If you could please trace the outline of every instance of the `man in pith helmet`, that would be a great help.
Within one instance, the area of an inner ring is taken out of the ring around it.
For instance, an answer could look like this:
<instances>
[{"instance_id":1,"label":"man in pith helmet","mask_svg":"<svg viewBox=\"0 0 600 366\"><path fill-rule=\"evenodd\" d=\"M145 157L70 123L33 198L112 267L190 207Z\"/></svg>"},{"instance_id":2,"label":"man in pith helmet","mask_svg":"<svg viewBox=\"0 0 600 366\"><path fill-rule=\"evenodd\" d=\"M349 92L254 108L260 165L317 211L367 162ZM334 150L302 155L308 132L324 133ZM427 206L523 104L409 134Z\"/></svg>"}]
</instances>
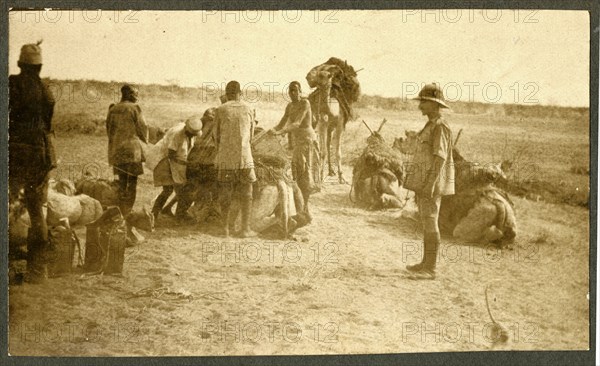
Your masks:
<instances>
[{"instance_id":1,"label":"man in pith helmet","mask_svg":"<svg viewBox=\"0 0 600 366\"><path fill-rule=\"evenodd\" d=\"M417 144L413 162L407 165L404 187L415 192L420 216L424 232L424 243L423 258L420 263L407 266L407 270L420 278L435 279L435 271L440 239L438 220L441 201L442 196L454 194L454 165L452 151L452 132L449 126L441 114L441 110L449 108L445 101L443 93L438 84L426 84L415 99L419 101L419 109L428 119L424 127L417 135Z\"/></svg>"}]
</instances>

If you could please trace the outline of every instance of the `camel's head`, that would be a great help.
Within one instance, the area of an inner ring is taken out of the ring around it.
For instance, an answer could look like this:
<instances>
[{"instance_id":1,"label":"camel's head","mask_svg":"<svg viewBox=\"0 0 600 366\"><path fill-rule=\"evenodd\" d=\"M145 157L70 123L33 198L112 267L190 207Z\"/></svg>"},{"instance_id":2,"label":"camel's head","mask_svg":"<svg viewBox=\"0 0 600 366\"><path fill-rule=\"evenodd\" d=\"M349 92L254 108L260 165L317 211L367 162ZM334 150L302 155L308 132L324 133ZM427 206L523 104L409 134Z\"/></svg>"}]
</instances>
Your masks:
<instances>
[{"instance_id":1,"label":"camel's head","mask_svg":"<svg viewBox=\"0 0 600 366\"><path fill-rule=\"evenodd\" d=\"M404 154L414 154L416 149L417 137L417 131L405 131L406 137L395 138L393 145L393 148L398 150Z\"/></svg>"},{"instance_id":2,"label":"camel's head","mask_svg":"<svg viewBox=\"0 0 600 366\"><path fill-rule=\"evenodd\" d=\"M306 77L307 82L311 88L320 87L318 88L328 89L330 88L333 80L337 76L343 73L340 67L333 65L323 64L317 66L310 70Z\"/></svg>"},{"instance_id":3,"label":"camel's head","mask_svg":"<svg viewBox=\"0 0 600 366\"><path fill-rule=\"evenodd\" d=\"M498 183L507 183L511 172L513 161L505 160L500 163L491 164L488 168L488 173L493 182Z\"/></svg>"}]
</instances>

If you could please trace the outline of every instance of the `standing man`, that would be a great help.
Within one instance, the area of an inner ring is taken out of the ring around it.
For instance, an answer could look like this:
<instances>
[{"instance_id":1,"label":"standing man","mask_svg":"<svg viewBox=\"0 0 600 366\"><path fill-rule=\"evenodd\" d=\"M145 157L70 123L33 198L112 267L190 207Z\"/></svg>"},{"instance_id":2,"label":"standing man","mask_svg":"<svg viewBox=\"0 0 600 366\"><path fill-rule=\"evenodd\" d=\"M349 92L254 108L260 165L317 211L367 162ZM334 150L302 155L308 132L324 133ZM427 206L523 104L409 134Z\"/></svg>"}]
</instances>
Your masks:
<instances>
[{"instance_id":1,"label":"standing man","mask_svg":"<svg viewBox=\"0 0 600 366\"><path fill-rule=\"evenodd\" d=\"M19 191L24 188L24 200L31 222L27 239L27 282L43 282L47 277L47 256L49 248L47 224L42 209L43 204L47 201L49 173L56 165L56 161L53 143L54 134L51 123L55 101L51 92L39 77L42 66L41 49L38 44L26 44L21 49L18 65L21 70L20 74L9 76L9 192L12 200L18 199Z\"/></svg>"},{"instance_id":2,"label":"standing man","mask_svg":"<svg viewBox=\"0 0 600 366\"><path fill-rule=\"evenodd\" d=\"M242 225L241 237L249 237L255 235L250 229L249 222L252 204L252 183L256 182L256 177L251 149L251 142L254 131L254 120L252 110L245 104L240 101L241 89L238 81L230 81L226 86L226 92L227 102L218 107L215 112L216 140L217 151L215 161L217 172L217 180L220 186L219 197L221 201L221 207L224 224L224 236L228 238L230 230L230 222L235 220L238 212L231 213L231 205L234 198L241 201Z\"/></svg>"},{"instance_id":3,"label":"standing man","mask_svg":"<svg viewBox=\"0 0 600 366\"><path fill-rule=\"evenodd\" d=\"M141 108L136 103L138 99L138 90L132 86L127 84L122 86L121 91L122 97L120 102L110 106L106 122L108 141L108 163L113 166L113 173L118 175L119 189L119 207L123 216L129 214L135 202L138 176L144 173L142 163L145 159L141 143L148 143L148 128L142 114Z\"/></svg>"},{"instance_id":4,"label":"standing man","mask_svg":"<svg viewBox=\"0 0 600 366\"><path fill-rule=\"evenodd\" d=\"M291 101L287 106L284 115L277 126L273 128L270 132L276 135L281 135L286 133L290 134L290 138L293 142L292 165L292 174L300 189L304 200L303 205L304 213L307 223L312 220L309 212L308 205L309 198L311 193L319 190L320 176L319 152L317 136L312 126L312 115L310 103L307 99L301 97L301 85L297 80L290 83L288 91Z\"/></svg>"},{"instance_id":5,"label":"standing man","mask_svg":"<svg viewBox=\"0 0 600 366\"><path fill-rule=\"evenodd\" d=\"M419 110L429 119L417 136L417 144L413 162L407 168L407 174L404 187L415 192L420 216L424 232L424 252L422 261L418 264L406 266L407 270L420 278L431 279L435 278L435 271L440 239L438 220L441 201L442 196L454 194L454 167L452 151L452 131L440 113L440 108L449 108L444 99L442 91L436 83L425 85L416 99L419 100Z\"/></svg>"}]
</instances>

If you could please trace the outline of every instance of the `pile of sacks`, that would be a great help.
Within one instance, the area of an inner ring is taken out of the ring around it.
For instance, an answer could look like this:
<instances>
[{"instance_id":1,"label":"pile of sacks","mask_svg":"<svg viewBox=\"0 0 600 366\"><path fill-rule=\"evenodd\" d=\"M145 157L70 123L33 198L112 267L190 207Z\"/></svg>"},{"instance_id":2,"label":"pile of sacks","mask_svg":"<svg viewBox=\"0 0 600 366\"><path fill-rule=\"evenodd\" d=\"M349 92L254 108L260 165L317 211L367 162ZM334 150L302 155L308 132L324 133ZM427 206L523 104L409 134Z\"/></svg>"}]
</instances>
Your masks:
<instances>
[{"instance_id":1,"label":"pile of sacks","mask_svg":"<svg viewBox=\"0 0 600 366\"><path fill-rule=\"evenodd\" d=\"M116 183L101 179L93 179L86 177L75 184L68 179L50 180L47 199L47 203L43 208L48 226L60 226L66 217L71 227L85 226L99 219L107 207L118 205L118 189ZM25 245L28 229L32 225L21 194L20 198L9 204L9 242L13 245ZM130 228L138 227L142 230L151 232L154 228L153 216L145 208L140 211L133 211L125 218ZM134 236L139 235L130 229L130 233ZM135 241L144 240L140 235Z\"/></svg>"},{"instance_id":2,"label":"pile of sacks","mask_svg":"<svg viewBox=\"0 0 600 366\"><path fill-rule=\"evenodd\" d=\"M65 179L57 181L51 180L49 183L47 202L43 209L48 225L52 226L61 224L61 219L68 218L69 222L71 226L82 226L94 221L102 215L103 209L99 201L85 194L76 194L76 189L73 183ZM29 216L21 199L18 202L12 203L9 209L9 219L11 226L28 227L31 225Z\"/></svg>"},{"instance_id":3,"label":"pile of sacks","mask_svg":"<svg viewBox=\"0 0 600 366\"><path fill-rule=\"evenodd\" d=\"M75 194L76 190L74 185L70 180L63 179L56 182L51 182L48 192L47 209L46 217L48 225L59 225L62 218L68 218L71 226L81 226L89 224L99 218L103 212L102 206L98 200L85 194Z\"/></svg>"}]
</instances>

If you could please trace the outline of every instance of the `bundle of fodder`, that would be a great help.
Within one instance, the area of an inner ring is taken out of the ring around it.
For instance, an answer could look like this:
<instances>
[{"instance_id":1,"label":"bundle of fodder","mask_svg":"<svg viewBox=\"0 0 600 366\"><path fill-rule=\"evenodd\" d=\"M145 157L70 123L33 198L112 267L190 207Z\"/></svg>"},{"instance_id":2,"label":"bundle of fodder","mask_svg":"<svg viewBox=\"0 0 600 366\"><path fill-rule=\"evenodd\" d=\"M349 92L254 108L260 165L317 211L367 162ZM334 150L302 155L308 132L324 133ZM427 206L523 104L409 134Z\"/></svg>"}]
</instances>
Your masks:
<instances>
[{"instance_id":1,"label":"bundle of fodder","mask_svg":"<svg viewBox=\"0 0 600 366\"><path fill-rule=\"evenodd\" d=\"M68 179L61 179L57 181L53 180L55 179L50 179L49 184L49 188L59 193L60 193L64 194L68 196L72 196L76 194L76 188L73 182Z\"/></svg>"},{"instance_id":2,"label":"bundle of fodder","mask_svg":"<svg viewBox=\"0 0 600 366\"><path fill-rule=\"evenodd\" d=\"M275 184L282 179L287 182L291 181L288 172L290 167L290 163L285 149L281 144L278 137L268 133L268 131L262 131L253 138L252 145L254 164L258 182L262 184Z\"/></svg>"},{"instance_id":3,"label":"bundle of fodder","mask_svg":"<svg viewBox=\"0 0 600 366\"><path fill-rule=\"evenodd\" d=\"M347 62L335 57L331 57L328 61L320 65L313 67L306 76L306 80L311 88L317 88L327 90L330 88L334 90L334 92L329 91L332 97L336 98L340 104L346 111L352 120L354 115L352 104L358 100L360 96L360 84L357 78L357 73L352 65L349 65ZM313 104L316 97L316 91L311 94L309 98Z\"/></svg>"},{"instance_id":4,"label":"bundle of fodder","mask_svg":"<svg viewBox=\"0 0 600 366\"><path fill-rule=\"evenodd\" d=\"M285 156L263 155L255 155L254 160L255 170L258 182L262 184L277 184L278 181L283 180L289 183L292 179L289 176L288 171L290 166L289 162Z\"/></svg>"},{"instance_id":5,"label":"bundle of fodder","mask_svg":"<svg viewBox=\"0 0 600 366\"><path fill-rule=\"evenodd\" d=\"M353 161L353 180L359 180L374 174L378 171L385 169L389 170L397 177L399 185L402 185L404 177L402 154L397 150L388 145L378 131L373 133L367 140L367 145L359 157Z\"/></svg>"},{"instance_id":6,"label":"bundle of fodder","mask_svg":"<svg viewBox=\"0 0 600 366\"><path fill-rule=\"evenodd\" d=\"M494 185L497 183L505 184L507 181L506 171L510 169L512 165L508 160L501 163L488 163L482 164L475 162L467 161L460 153L458 149L454 146L453 153L455 172L455 192L461 192L467 190Z\"/></svg>"},{"instance_id":7,"label":"bundle of fodder","mask_svg":"<svg viewBox=\"0 0 600 366\"><path fill-rule=\"evenodd\" d=\"M404 205L400 198L399 187L402 185L404 176L401 153L387 144L379 132L385 121L384 119L378 131L374 132L365 124L371 132L371 136L367 140L367 145L360 156L354 161L353 168L353 174L351 196L352 200L366 206L370 209L397 208L402 208Z\"/></svg>"},{"instance_id":8,"label":"bundle of fodder","mask_svg":"<svg viewBox=\"0 0 600 366\"><path fill-rule=\"evenodd\" d=\"M360 96L360 84L357 78L357 73L352 65L349 65L347 62L335 57L331 57L325 64L338 66L342 71L342 73L335 75L332 81L334 85L338 85L341 89L345 97L350 103L357 102Z\"/></svg>"}]
</instances>

